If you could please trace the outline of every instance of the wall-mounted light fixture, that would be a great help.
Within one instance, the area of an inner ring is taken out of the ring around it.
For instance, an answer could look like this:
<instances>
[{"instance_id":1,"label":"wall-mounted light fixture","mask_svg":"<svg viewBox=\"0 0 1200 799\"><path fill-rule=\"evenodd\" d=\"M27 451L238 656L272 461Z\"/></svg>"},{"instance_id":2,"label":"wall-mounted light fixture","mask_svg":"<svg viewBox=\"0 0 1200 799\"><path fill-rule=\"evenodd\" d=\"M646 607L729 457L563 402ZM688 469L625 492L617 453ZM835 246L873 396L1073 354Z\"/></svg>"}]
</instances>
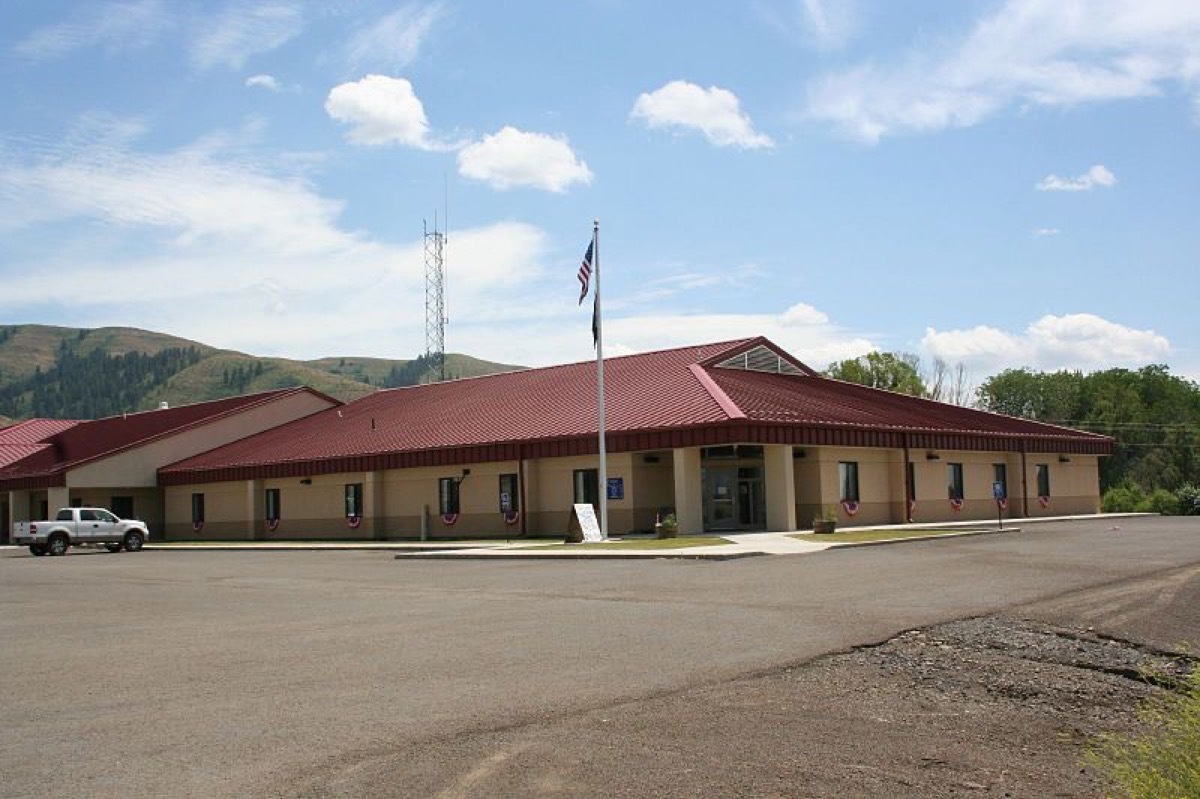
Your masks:
<instances>
[{"instance_id":1,"label":"wall-mounted light fixture","mask_svg":"<svg viewBox=\"0 0 1200 799\"><path fill-rule=\"evenodd\" d=\"M1063 463L1070 462L1071 458L1066 455L1059 455L1058 459L1060 463Z\"/></svg>"},{"instance_id":2,"label":"wall-mounted light fixture","mask_svg":"<svg viewBox=\"0 0 1200 799\"><path fill-rule=\"evenodd\" d=\"M806 452L804 449L796 448L793 451L793 458L806 458Z\"/></svg>"},{"instance_id":3,"label":"wall-mounted light fixture","mask_svg":"<svg viewBox=\"0 0 1200 799\"><path fill-rule=\"evenodd\" d=\"M312 483L312 479L308 477L307 477L300 479L300 483L303 485L311 485Z\"/></svg>"},{"instance_id":4,"label":"wall-mounted light fixture","mask_svg":"<svg viewBox=\"0 0 1200 799\"><path fill-rule=\"evenodd\" d=\"M931 451L926 452L926 460L939 460L940 456L937 452Z\"/></svg>"}]
</instances>

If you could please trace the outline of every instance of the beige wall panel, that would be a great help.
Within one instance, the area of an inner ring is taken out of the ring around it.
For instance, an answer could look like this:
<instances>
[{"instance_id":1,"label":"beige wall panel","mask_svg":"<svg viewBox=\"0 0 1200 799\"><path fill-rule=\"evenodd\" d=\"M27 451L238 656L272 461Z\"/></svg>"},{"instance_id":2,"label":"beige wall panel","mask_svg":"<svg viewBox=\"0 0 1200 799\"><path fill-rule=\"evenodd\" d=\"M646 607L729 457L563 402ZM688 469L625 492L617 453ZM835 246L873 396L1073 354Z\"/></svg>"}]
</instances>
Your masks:
<instances>
[{"instance_id":1,"label":"beige wall panel","mask_svg":"<svg viewBox=\"0 0 1200 799\"><path fill-rule=\"evenodd\" d=\"M165 534L168 539L184 540L229 539L243 540L249 538L248 529L251 521L247 517L247 483L243 481L210 483L189 486L172 486L164 488L165 522ZM198 532L193 529L191 518L191 497L193 493L204 493L205 521L203 528Z\"/></svg>"},{"instance_id":2,"label":"beige wall panel","mask_svg":"<svg viewBox=\"0 0 1200 799\"><path fill-rule=\"evenodd\" d=\"M304 392L277 400L192 429L185 430L124 452L83 465L68 472L66 481L70 487L102 487L111 485L152 487L158 485L156 472L158 468L311 414L332 406L328 400Z\"/></svg>"}]
</instances>

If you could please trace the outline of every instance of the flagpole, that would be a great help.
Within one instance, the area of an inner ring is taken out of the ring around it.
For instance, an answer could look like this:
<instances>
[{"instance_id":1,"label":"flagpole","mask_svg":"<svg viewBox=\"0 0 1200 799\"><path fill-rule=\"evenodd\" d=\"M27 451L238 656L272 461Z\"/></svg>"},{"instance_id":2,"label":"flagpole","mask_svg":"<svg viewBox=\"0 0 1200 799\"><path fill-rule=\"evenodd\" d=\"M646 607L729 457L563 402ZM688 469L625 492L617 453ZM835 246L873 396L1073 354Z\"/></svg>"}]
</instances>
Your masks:
<instances>
[{"instance_id":1,"label":"flagpole","mask_svg":"<svg viewBox=\"0 0 1200 799\"><path fill-rule=\"evenodd\" d=\"M599 430L599 482L600 522L601 534L604 539L608 537L606 444L606 424L604 390L604 372L602 326L600 294L601 287L599 241L599 221L595 218L593 233L593 263L595 282L594 312L596 333L598 406Z\"/></svg>"}]
</instances>

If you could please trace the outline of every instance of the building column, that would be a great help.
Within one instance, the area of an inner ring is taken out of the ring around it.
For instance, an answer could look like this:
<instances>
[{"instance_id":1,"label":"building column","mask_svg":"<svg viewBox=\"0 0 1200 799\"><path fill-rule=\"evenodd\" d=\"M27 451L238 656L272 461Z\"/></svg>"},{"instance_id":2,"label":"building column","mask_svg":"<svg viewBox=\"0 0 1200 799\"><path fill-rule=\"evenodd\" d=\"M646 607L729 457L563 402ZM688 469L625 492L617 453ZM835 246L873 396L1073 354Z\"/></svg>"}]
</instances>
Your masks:
<instances>
[{"instance_id":1,"label":"building column","mask_svg":"<svg viewBox=\"0 0 1200 799\"><path fill-rule=\"evenodd\" d=\"M779 532L796 530L796 503L793 445L763 445L766 518L768 531Z\"/></svg>"},{"instance_id":2,"label":"building column","mask_svg":"<svg viewBox=\"0 0 1200 799\"><path fill-rule=\"evenodd\" d=\"M383 480L383 471L369 471L364 474L363 498L365 522L369 523L369 529L374 540L383 540L385 536L385 518Z\"/></svg>"},{"instance_id":3,"label":"building column","mask_svg":"<svg viewBox=\"0 0 1200 799\"><path fill-rule=\"evenodd\" d=\"M23 521L33 521L30 517L30 495L28 491L9 491L8 498L10 522Z\"/></svg>"},{"instance_id":4,"label":"building column","mask_svg":"<svg viewBox=\"0 0 1200 799\"><path fill-rule=\"evenodd\" d=\"M678 448L673 451L673 466L675 510L679 532L686 534L703 532L703 512L701 462L701 452L699 448Z\"/></svg>"},{"instance_id":5,"label":"building column","mask_svg":"<svg viewBox=\"0 0 1200 799\"><path fill-rule=\"evenodd\" d=\"M69 499L70 493L68 486L52 487L48 489L48 504L49 512L52 517L59 508L69 507L70 503Z\"/></svg>"},{"instance_id":6,"label":"building column","mask_svg":"<svg viewBox=\"0 0 1200 799\"><path fill-rule=\"evenodd\" d=\"M264 515L264 500L261 480L249 480L245 482L247 487L246 506L246 534L248 540L258 540L261 535L262 527L261 523Z\"/></svg>"}]
</instances>

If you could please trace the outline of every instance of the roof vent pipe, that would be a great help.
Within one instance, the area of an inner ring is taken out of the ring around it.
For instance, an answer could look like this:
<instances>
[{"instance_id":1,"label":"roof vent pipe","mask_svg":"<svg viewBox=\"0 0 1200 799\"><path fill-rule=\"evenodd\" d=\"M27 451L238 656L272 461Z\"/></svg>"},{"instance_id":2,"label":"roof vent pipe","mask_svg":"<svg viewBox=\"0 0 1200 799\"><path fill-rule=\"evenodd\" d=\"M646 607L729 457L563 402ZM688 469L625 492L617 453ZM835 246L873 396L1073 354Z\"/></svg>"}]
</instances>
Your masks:
<instances>
[{"instance_id":1,"label":"roof vent pipe","mask_svg":"<svg viewBox=\"0 0 1200 799\"><path fill-rule=\"evenodd\" d=\"M169 403L166 401L160 401L158 406L159 410L165 410L169 409Z\"/></svg>"}]
</instances>

